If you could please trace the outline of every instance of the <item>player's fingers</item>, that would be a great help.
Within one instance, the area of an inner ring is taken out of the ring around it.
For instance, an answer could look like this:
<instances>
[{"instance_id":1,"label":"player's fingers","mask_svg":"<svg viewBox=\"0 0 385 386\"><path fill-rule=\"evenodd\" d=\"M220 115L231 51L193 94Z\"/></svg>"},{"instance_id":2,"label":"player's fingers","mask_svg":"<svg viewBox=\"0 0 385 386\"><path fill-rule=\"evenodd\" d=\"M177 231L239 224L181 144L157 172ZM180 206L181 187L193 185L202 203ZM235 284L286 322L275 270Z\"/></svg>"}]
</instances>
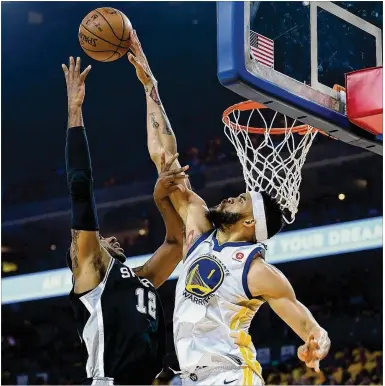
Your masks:
<instances>
[{"instance_id":1,"label":"player's fingers","mask_svg":"<svg viewBox=\"0 0 385 386\"><path fill-rule=\"evenodd\" d=\"M136 67L140 65L140 64L137 59L136 56L131 53L129 53L128 56L128 60Z\"/></svg>"},{"instance_id":2,"label":"player's fingers","mask_svg":"<svg viewBox=\"0 0 385 386\"><path fill-rule=\"evenodd\" d=\"M146 62L146 59L143 54L139 53L138 55L134 55L134 59L138 68L141 68L143 71L148 72L148 66Z\"/></svg>"},{"instance_id":3,"label":"player's fingers","mask_svg":"<svg viewBox=\"0 0 385 386\"><path fill-rule=\"evenodd\" d=\"M310 355L310 351L308 346L305 342L305 344L299 347L298 348L297 352L298 358L302 361L306 362L310 360L309 353Z\"/></svg>"},{"instance_id":4,"label":"player's fingers","mask_svg":"<svg viewBox=\"0 0 385 386\"><path fill-rule=\"evenodd\" d=\"M133 30L130 35L130 49L136 54L138 43L137 45L136 33L135 35L135 30Z\"/></svg>"},{"instance_id":5,"label":"player's fingers","mask_svg":"<svg viewBox=\"0 0 385 386\"><path fill-rule=\"evenodd\" d=\"M64 64L61 65L66 79L67 79L68 73L68 69L66 65Z\"/></svg>"},{"instance_id":6,"label":"player's fingers","mask_svg":"<svg viewBox=\"0 0 385 386\"><path fill-rule=\"evenodd\" d=\"M133 37L136 43L140 46L140 41L139 41L137 33L135 29L132 31Z\"/></svg>"},{"instance_id":7,"label":"player's fingers","mask_svg":"<svg viewBox=\"0 0 385 386\"><path fill-rule=\"evenodd\" d=\"M143 64L141 63L135 55L133 55L130 53L129 55L128 53L128 58L131 64L133 64L133 65L137 71L143 71L145 72Z\"/></svg>"},{"instance_id":8,"label":"player's fingers","mask_svg":"<svg viewBox=\"0 0 385 386\"><path fill-rule=\"evenodd\" d=\"M175 174L177 174L185 171L189 169L189 165L186 165L180 168L174 169L171 171Z\"/></svg>"},{"instance_id":9,"label":"player's fingers","mask_svg":"<svg viewBox=\"0 0 385 386\"><path fill-rule=\"evenodd\" d=\"M165 171L168 171L169 170L171 166L178 157L179 155L179 153L177 153L173 155L170 160L166 163L165 167Z\"/></svg>"},{"instance_id":10,"label":"player's fingers","mask_svg":"<svg viewBox=\"0 0 385 386\"><path fill-rule=\"evenodd\" d=\"M313 363L313 367L316 372L319 373L320 371L319 360L315 360Z\"/></svg>"},{"instance_id":11,"label":"player's fingers","mask_svg":"<svg viewBox=\"0 0 385 386\"><path fill-rule=\"evenodd\" d=\"M189 177L187 174L183 174L185 175L178 175L170 177L171 179L176 180L181 180L185 179Z\"/></svg>"},{"instance_id":12,"label":"player's fingers","mask_svg":"<svg viewBox=\"0 0 385 386\"><path fill-rule=\"evenodd\" d=\"M307 357L307 351L303 350L302 351L298 350L297 354L300 359L303 360Z\"/></svg>"},{"instance_id":13,"label":"player's fingers","mask_svg":"<svg viewBox=\"0 0 385 386\"><path fill-rule=\"evenodd\" d=\"M174 174L163 177L163 180L166 181L171 181L177 179L183 179L187 177L188 177L188 175L180 173L176 175L174 175Z\"/></svg>"},{"instance_id":14,"label":"player's fingers","mask_svg":"<svg viewBox=\"0 0 385 386\"><path fill-rule=\"evenodd\" d=\"M134 56L131 52L129 53L128 54L128 59L131 64L134 64L135 62Z\"/></svg>"},{"instance_id":15,"label":"player's fingers","mask_svg":"<svg viewBox=\"0 0 385 386\"><path fill-rule=\"evenodd\" d=\"M72 77L73 77L74 67L74 58L71 56L69 59L69 76Z\"/></svg>"},{"instance_id":16,"label":"player's fingers","mask_svg":"<svg viewBox=\"0 0 385 386\"><path fill-rule=\"evenodd\" d=\"M85 80L92 67L91 66L90 64L89 66L87 66L85 70L83 70L82 74L81 72L79 79L81 84L82 83L85 81Z\"/></svg>"},{"instance_id":17,"label":"player's fingers","mask_svg":"<svg viewBox=\"0 0 385 386\"><path fill-rule=\"evenodd\" d=\"M311 344L314 340L314 335L312 334L310 334L307 339L306 343L309 344Z\"/></svg>"},{"instance_id":18,"label":"player's fingers","mask_svg":"<svg viewBox=\"0 0 385 386\"><path fill-rule=\"evenodd\" d=\"M136 30L133 30L133 37L136 44L138 48L142 51L142 48L141 43L138 37Z\"/></svg>"},{"instance_id":19,"label":"player's fingers","mask_svg":"<svg viewBox=\"0 0 385 386\"><path fill-rule=\"evenodd\" d=\"M184 172L189 169L189 165L187 165L185 166L180 168L174 169L173 170L164 172L165 174L165 176L175 176Z\"/></svg>"},{"instance_id":20,"label":"player's fingers","mask_svg":"<svg viewBox=\"0 0 385 386\"><path fill-rule=\"evenodd\" d=\"M305 362L306 366L310 368L314 369L315 366L314 361L310 360L306 361Z\"/></svg>"},{"instance_id":21,"label":"player's fingers","mask_svg":"<svg viewBox=\"0 0 385 386\"><path fill-rule=\"evenodd\" d=\"M308 356L306 355L304 355L300 353L298 353L298 358L302 361L306 363L308 360Z\"/></svg>"},{"instance_id":22,"label":"player's fingers","mask_svg":"<svg viewBox=\"0 0 385 386\"><path fill-rule=\"evenodd\" d=\"M75 76L79 77L80 73L81 64L81 60L80 57L77 57L76 59L74 73Z\"/></svg>"}]
</instances>

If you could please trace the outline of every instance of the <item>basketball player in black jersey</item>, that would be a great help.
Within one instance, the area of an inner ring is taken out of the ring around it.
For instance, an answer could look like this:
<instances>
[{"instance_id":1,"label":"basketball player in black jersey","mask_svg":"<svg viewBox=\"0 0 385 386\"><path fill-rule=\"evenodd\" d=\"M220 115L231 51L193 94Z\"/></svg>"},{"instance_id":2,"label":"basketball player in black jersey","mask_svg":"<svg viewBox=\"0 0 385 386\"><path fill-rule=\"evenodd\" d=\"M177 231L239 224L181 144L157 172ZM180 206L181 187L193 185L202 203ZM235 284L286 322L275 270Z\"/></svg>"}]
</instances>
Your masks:
<instances>
[{"instance_id":1,"label":"basketball player in black jersey","mask_svg":"<svg viewBox=\"0 0 385 386\"><path fill-rule=\"evenodd\" d=\"M161 305L155 289L165 281L182 258L182 225L178 215L167 197L171 190L181 188L177 181L186 178L184 175L185 167L173 172L168 170L176 157L165 165L164 160L154 192L154 199L163 217L166 228L166 237L164 243L144 266L132 269L124 265L125 255L115 237L104 238L100 235L93 189L93 182L89 149L82 116L82 106L85 94L85 79L91 68L90 65L80 74L80 57L75 61L71 56L68 67L62 64L67 86L68 104L68 124L66 148L66 160L67 178L71 201L72 244L67 254L67 263L73 274L73 288L69 296L74 311L79 336L81 340L83 361L86 372L85 384L151 384L156 375L161 371L165 346L165 330Z\"/></svg>"}]
</instances>

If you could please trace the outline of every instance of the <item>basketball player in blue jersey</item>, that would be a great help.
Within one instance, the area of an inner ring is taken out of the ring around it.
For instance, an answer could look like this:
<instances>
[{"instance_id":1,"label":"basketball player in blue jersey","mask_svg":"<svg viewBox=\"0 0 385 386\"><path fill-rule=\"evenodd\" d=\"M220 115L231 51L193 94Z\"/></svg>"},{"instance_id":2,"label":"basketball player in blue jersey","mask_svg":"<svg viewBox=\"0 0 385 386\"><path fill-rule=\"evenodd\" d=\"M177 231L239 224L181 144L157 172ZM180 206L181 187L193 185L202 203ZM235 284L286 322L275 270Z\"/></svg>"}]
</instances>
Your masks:
<instances>
[{"instance_id":1,"label":"basketball player in blue jersey","mask_svg":"<svg viewBox=\"0 0 385 386\"><path fill-rule=\"evenodd\" d=\"M286 277L276 268L265 261L265 247L262 243L279 232L283 224L281 210L277 202L264 192L249 192L224 200L214 208L208 209L204 200L191 190L189 184L182 182L173 182L178 188L170 194L171 201L184 223L186 234L183 270L177 283L174 316L174 342L181 370L182 384L201 385L235 384L254 385L263 384L261 367L256 358L256 351L248 332L251 321L261 305L266 302L294 331L305 343L298 348L298 356L309 367L319 371L319 362L328 354L330 343L327 332L317 323L308 309L297 300L293 289ZM161 155L164 150L169 158L176 153L176 141L159 96L157 83L150 70L148 63L136 34L134 33L132 47L133 55L129 54L129 60L135 67L137 76L145 88L147 107L147 132L149 153L158 170L161 166ZM181 169L177 159L174 164L176 174Z\"/></svg>"},{"instance_id":2,"label":"basketball player in blue jersey","mask_svg":"<svg viewBox=\"0 0 385 386\"><path fill-rule=\"evenodd\" d=\"M174 159L165 164L164 157L161 162L160 173L154 192L154 199L163 217L166 228L166 237L164 243L144 266L132 269L123 264L126 259L122 249L114 237L104 238L100 235L94 196L90 154L82 116L82 106L85 94L85 78L90 70L90 66L80 73L80 57L76 61L71 57L68 66L62 65L67 85L68 103L68 124L66 148L66 158L67 178L71 201L71 215L72 243L67 255L67 263L73 274L73 288L70 294L70 299L74 312L82 347L82 358L86 373L86 378L83 384L151 384L155 377L162 369L165 346L165 330L161 305L156 290L168 277L182 258L182 223L168 197L171 191L177 187L170 182L186 179L182 174L187 168L180 168L178 173L168 171Z\"/></svg>"}]
</instances>

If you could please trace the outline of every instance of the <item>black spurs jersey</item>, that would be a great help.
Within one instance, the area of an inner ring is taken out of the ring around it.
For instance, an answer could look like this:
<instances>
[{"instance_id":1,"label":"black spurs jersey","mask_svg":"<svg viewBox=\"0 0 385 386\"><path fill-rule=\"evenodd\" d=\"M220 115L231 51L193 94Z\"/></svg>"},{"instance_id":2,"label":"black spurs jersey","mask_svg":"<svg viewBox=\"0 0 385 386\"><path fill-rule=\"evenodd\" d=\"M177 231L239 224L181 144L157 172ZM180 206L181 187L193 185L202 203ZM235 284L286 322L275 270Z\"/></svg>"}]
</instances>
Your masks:
<instances>
[{"instance_id":1,"label":"black spurs jersey","mask_svg":"<svg viewBox=\"0 0 385 386\"><path fill-rule=\"evenodd\" d=\"M155 289L148 280L138 278L132 270L115 259L111 258L103 281L93 290L80 294L75 294L73 288L69 296L75 315L79 336L81 340L83 364L86 370L88 383L121 384L150 384L162 368L166 336L162 309L160 301Z\"/></svg>"}]
</instances>

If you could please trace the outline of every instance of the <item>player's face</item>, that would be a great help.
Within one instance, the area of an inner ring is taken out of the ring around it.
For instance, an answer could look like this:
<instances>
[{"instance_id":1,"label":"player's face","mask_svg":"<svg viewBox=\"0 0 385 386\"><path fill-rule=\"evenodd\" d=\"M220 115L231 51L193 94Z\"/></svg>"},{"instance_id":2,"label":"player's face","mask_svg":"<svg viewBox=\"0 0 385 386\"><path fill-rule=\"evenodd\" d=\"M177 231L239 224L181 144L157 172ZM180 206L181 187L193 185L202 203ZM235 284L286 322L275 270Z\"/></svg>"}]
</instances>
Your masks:
<instances>
[{"instance_id":1,"label":"player's face","mask_svg":"<svg viewBox=\"0 0 385 386\"><path fill-rule=\"evenodd\" d=\"M234 226L237 224L241 224L245 225L245 229L254 226L251 197L249 193L242 193L238 197L225 199L218 205L213 208L210 208L207 214L207 219L217 228L224 230L230 226ZM247 235L244 237L248 237L251 235Z\"/></svg>"},{"instance_id":2,"label":"player's face","mask_svg":"<svg viewBox=\"0 0 385 386\"><path fill-rule=\"evenodd\" d=\"M249 193L242 193L237 197L233 198L231 197L222 201L216 208L217 210L221 212L236 213L240 214L244 216L252 215L252 204L251 197Z\"/></svg>"},{"instance_id":3,"label":"player's face","mask_svg":"<svg viewBox=\"0 0 385 386\"><path fill-rule=\"evenodd\" d=\"M103 238L105 237L100 236L100 242L101 246L105 248L108 252L121 256L125 256L124 254L124 250L121 248L119 243L115 237Z\"/></svg>"}]
</instances>

